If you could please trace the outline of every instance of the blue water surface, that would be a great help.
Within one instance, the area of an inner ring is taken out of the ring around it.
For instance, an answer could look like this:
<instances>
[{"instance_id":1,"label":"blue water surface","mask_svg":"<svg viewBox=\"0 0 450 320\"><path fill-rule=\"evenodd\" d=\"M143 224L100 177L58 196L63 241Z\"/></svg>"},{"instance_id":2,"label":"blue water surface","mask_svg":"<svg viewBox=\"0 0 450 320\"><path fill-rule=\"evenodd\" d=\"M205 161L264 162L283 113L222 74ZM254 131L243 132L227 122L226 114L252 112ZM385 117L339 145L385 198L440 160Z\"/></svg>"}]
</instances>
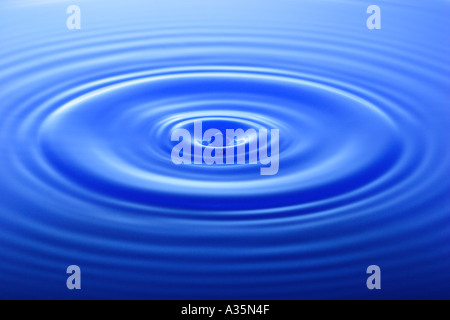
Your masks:
<instances>
[{"instance_id":1,"label":"blue water surface","mask_svg":"<svg viewBox=\"0 0 450 320\"><path fill-rule=\"evenodd\" d=\"M83 299L311 299L450 298L450 2L446 0L374 1L358 0L170 0L86 1L1 0L0 13L0 298ZM195 120L201 120L205 129L280 129L280 168L275 176L260 176L260 165L174 165L171 159L171 133L178 128L191 129ZM82 290L66 289L66 267L77 264L82 269ZM377 264L382 270L382 290L366 289L366 267ZM81 31L66 28L67 7L73 3L81 8ZM368 30L366 7L374 4L381 7L381 30Z\"/></svg>"}]
</instances>

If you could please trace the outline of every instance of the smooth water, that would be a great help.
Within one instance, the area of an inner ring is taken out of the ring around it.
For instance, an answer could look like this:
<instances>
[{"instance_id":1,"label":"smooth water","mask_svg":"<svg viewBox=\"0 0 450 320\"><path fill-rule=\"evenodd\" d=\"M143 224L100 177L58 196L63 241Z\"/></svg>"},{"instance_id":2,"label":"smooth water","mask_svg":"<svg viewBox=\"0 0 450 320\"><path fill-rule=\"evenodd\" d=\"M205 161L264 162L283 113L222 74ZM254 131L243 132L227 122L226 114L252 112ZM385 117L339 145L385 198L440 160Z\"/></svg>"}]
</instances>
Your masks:
<instances>
[{"instance_id":1,"label":"smooth water","mask_svg":"<svg viewBox=\"0 0 450 320\"><path fill-rule=\"evenodd\" d=\"M376 1L382 12L382 30L367 30L367 8L373 1L316 0L304 1L231 0L75 1L0 1L0 298L181 298L200 299L397 298L450 298L450 81L450 1ZM277 175L261 177L258 165L174 165L171 160L171 132L177 128L191 128L194 120L202 120L204 128L280 129L280 167ZM82 291L69 291L66 287L66 267L75 264L82 269ZM72 3L81 7L82 30L66 29L66 7ZM368 291L366 268L374 264L382 267L382 290Z\"/></svg>"}]
</instances>

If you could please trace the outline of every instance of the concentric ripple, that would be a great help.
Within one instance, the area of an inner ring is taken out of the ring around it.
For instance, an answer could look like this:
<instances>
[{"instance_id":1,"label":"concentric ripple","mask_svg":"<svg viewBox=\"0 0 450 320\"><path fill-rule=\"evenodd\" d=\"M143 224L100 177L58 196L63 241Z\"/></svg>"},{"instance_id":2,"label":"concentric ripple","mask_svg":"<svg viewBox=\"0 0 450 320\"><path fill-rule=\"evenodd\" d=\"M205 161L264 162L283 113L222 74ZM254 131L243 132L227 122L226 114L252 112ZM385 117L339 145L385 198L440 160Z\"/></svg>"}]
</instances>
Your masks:
<instances>
[{"instance_id":1,"label":"concentric ripple","mask_svg":"<svg viewBox=\"0 0 450 320\"><path fill-rule=\"evenodd\" d=\"M449 49L446 37L448 2L436 0L429 7L418 0L409 5L383 1L383 12L389 12L381 30L369 31L365 26L367 4L358 1L250 2L224 1L213 4L198 0L188 5L173 1L112 5L104 1L79 2L85 19L81 31L70 31L58 24L67 3L35 3L30 7L8 1L0 8L5 21L16 28L0 36L5 45L0 55L1 79L0 131L2 176L0 183L0 247L0 297L74 298L73 293L65 291L65 267L75 263L83 269L82 298L390 298L449 297L450 237L450 177ZM280 171L274 176L260 176L260 165L176 165L171 162L172 132L180 127L193 132L193 123L200 119L206 129L280 129ZM383 267L383 291L377 296L365 288L365 268L373 263ZM424 23L404 28L405 22L416 16ZM46 17L36 28L35 17Z\"/></svg>"},{"instance_id":2,"label":"concentric ripple","mask_svg":"<svg viewBox=\"0 0 450 320\"><path fill-rule=\"evenodd\" d=\"M287 206L300 205L298 209L313 202L318 202L355 191L381 178L394 166L401 155L402 147L395 123L373 104L347 92L315 82L304 80L292 74L274 74L274 70L211 67L184 70L180 69L155 72L149 75L130 75L131 79L98 89L69 102L51 113L40 128L40 144L46 161L50 162L55 171L93 193L102 193L106 198L169 208L174 208L173 199L180 194L192 196L188 210L209 210L217 201L216 196L223 198L212 219L225 210L231 214L235 211L265 209L278 213ZM282 171L275 177L261 178L257 166L175 166L168 155L175 144L168 139L175 128L188 128L192 132L194 120L201 120L205 131L209 127L222 129L279 128L282 134L280 157L282 161ZM256 202L263 195L268 201ZM187 219L193 215L185 213ZM186 203L180 202L181 209Z\"/></svg>"}]
</instances>

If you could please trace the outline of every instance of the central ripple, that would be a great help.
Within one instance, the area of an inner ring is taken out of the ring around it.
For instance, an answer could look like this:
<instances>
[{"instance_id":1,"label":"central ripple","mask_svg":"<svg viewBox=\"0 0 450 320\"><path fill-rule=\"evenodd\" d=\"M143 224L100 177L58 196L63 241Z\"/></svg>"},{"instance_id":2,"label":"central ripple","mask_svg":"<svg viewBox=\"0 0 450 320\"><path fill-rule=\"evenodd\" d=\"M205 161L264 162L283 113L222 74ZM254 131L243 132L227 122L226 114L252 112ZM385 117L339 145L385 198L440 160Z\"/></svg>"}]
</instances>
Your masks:
<instances>
[{"instance_id":1,"label":"central ripple","mask_svg":"<svg viewBox=\"0 0 450 320\"><path fill-rule=\"evenodd\" d=\"M344 195L364 187L387 173L401 153L395 125L380 109L363 99L340 89L286 74L273 72L225 68L221 70L192 70L133 77L88 93L70 102L53 112L42 125L40 132L40 144L47 160L54 169L77 185L104 196L145 205L156 205L171 208L181 207L188 200L191 208L226 210L267 209L267 204L280 208L294 205L299 206ZM203 131L209 128L228 129L280 129L280 169L276 176L260 176L259 165L174 165L169 154L176 143L171 141L171 133L178 128L187 128L193 136L193 124L197 120L203 121ZM254 200L262 197L268 200L255 205ZM279 193L286 195L277 202Z\"/></svg>"}]
</instances>

